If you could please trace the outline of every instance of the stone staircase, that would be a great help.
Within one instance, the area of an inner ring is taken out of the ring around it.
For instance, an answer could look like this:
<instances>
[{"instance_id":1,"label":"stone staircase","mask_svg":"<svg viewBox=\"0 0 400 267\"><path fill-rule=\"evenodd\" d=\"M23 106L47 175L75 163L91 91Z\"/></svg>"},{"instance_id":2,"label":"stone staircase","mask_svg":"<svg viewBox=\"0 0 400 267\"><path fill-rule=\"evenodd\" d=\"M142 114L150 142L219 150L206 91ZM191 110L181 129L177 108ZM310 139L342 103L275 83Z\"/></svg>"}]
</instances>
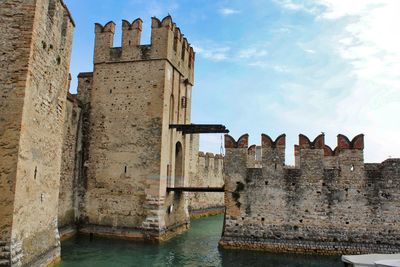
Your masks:
<instances>
[{"instance_id":1,"label":"stone staircase","mask_svg":"<svg viewBox=\"0 0 400 267\"><path fill-rule=\"evenodd\" d=\"M10 263L10 257L11 255L10 250L10 246L4 241L0 241L0 266L3 267L7 267L11 266Z\"/></svg>"}]
</instances>

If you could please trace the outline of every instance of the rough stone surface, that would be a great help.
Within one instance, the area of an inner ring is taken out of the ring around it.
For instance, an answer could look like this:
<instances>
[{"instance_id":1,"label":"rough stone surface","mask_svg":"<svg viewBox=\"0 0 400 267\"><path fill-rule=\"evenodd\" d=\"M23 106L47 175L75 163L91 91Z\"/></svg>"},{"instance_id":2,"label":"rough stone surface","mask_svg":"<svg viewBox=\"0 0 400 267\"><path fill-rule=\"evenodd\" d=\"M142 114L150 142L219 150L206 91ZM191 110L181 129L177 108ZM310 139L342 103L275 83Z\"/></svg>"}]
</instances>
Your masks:
<instances>
[{"instance_id":1,"label":"rough stone surface","mask_svg":"<svg viewBox=\"0 0 400 267\"><path fill-rule=\"evenodd\" d=\"M338 147L333 151L324 144L324 135L319 136L312 143L307 137L300 135L299 144L296 148L297 165L293 167L285 166L284 156L285 142L262 142L262 163L249 166L247 143L247 137L242 137L237 143L230 136L226 136L225 176L225 192L226 214L224 233L220 243L222 247L261 249L273 251L300 252L311 252L331 254L351 253L400 252L400 216L400 196L398 192L400 185L400 159L389 159L379 164L363 164L363 136L359 135L350 142L346 137L338 135Z\"/></svg>"},{"instance_id":2,"label":"rough stone surface","mask_svg":"<svg viewBox=\"0 0 400 267\"><path fill-rule=\"evenodd\" d=\"M61 0L43 0L29 1L8 0L0 2L0 40L0 82L1 86L0 119L0 204L0 222L1 240L6 241L10 248L10 262L11 266L34 265L35 260L51 251L58 251L55 255L59 255L59 240L57 228L57 218L59 183L63 137L63 127L68 80L72 35L74 26L69 13Z\"/></svg>"},{"instance_id":3,"label":"rough stone surface","mask_svg":"<svg viewBox=\"0 0 400 267\"><path fill-rule=\"evenodd\" d=\"M64 123L64 138L62 154L62 161L60 179L60 186L58 212L58 227L61 229L74 226L76 221L77 202L78 197L77 194L78 182L81 172L82 130L82 106L78 100L76 95L68 95L66 107L66 115Z\"/></svg>"}]
</instances>

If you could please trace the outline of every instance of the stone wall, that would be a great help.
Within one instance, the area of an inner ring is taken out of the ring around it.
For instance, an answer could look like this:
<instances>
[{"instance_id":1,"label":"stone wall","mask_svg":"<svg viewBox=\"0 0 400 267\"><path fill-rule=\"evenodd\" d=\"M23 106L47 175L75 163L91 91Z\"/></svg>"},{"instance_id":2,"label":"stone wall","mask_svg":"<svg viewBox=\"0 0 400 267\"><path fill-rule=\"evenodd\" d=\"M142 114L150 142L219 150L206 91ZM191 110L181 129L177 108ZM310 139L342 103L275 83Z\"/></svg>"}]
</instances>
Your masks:
<instances>
[{"instance_id":1,"label":"stone wall","mask_svg":"<svg viewBox=\"0 0 400 267\"><path fill-rule=\"evenodd\" d=\"M79 180L81 176L81 165L82 143L82 105L75 95L68 94L66 109L66 115L64 123L64 139L62 151L62 159L59 196L58 213L58 227L62 236L65 231L74 230L76 221L78 207L77 206L77 200L78 198L77 191Z\"/></svg>"},{"instance_id":2,"label":"stone wall","mask_svg":"<svg viewBox=\"0 0 400 267\"><path fill-rule=\"evenodd\" d=\"M223 156L216 154L199 152L199 135L192 135L191 139L192 145L191 163L189 187L223 187L224 183L223 176ZM224 201L224 194L219 192L209 192L207 193L199 192L188 193L189 200L188 207L191 218L195 218L205 216L219 214L223 213L225 208Z\"/></svg>"},{"instance_id":3,"label":"stone wall","mask_svg":"<svg viewBox=\"0 0 400 267\"><path fill-rule=\"evenodd\" d=\"M0 95L1 99L0 104L0 206L0 241L9 246L11 239L11 235L14 206L16 178L17 174L18 153L21 130L21 126L23 107L31 53L32 35L32 30L35 17L35 3L31 0L29 4L22 1L0 1L0 35L0 84L1 88Z\"/></svg>"},{"instance_id":4,"label":"stone wall","mask_svg":"<svg viewBox=\"0 0 400 267\"><path fill-rule=\"evenodd\" d=\"M233 247L292 252L312 252L330 254L388 252L400 252L400 224L400 197L398 193L400 185L400 159L390 159L378 164L363 164L363 150L364 146L363 135L356 136L352 141L342 135L338 135L338 146L334 151L324 144L324 136L320 135L312 142L304 135L299 136L299 145L295 146L296 167L285 166L285 135L280 136L275 142L266 135L262 135L262 158L259 164L249 164L248 155L248 136L244 135L237 142L230 136L225 137L226 154L225 159L225 186L226 218L224 232L220 243L221 247Z\"/></svg>"},{"instance_id":5,"label":"stone wall","mask_svg":"<svg viewBox=\"0 0 400 267\"><path fill-rule=\"evenodd\" d=\"M6 207L0 209L6 213L6 227L2 227L2 231L8 238L11 264L16 266L51 261L59 257L59 240L57 228L58 193L61 162L61 149L63 137L63 125L68 81L72 36L74 25L69 13L62 1L58 0L14 1L9 0L0 2L2 31L1 36L2 71L1 77L3 100L1 104L2 129L8 129L1 136L1 142L10 160L6 169L6 177L0 181L8 181L6 186L2 186L0 190L6 190ZM10 228L10 218L13 222Z\"/></svg>"}]
</instances>

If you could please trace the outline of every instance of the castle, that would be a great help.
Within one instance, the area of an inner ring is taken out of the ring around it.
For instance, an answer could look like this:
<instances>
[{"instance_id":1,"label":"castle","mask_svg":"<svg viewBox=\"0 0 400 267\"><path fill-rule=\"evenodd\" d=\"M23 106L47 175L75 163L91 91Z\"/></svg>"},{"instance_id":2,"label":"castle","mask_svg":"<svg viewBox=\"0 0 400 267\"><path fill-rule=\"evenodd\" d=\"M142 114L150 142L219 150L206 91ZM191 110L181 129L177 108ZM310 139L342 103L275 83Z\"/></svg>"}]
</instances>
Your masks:
<instances>
[{"instance_id":1,"label":"castle","mask_svg":"<svg viewBox=\"0 0 400 267\"><path fill-rule=\"evenodd\" d=\"M190 221L189 210L196 216L223 212L223 193L192 193L172 190L177 187L214 185L222 188L223 182L222 174L223 158L218 155L199 152L199 135L186 133L170 125L191 125L191 99L194 76L195 53L169 15L162 20L152 18L151 45L140 45L142 22L139 18L132 23L122 21L122 47L112 47L116 24L112 21L105 25L95 24L94 72L78 74L78 95L69 95L69 69L74 21L62 0L48 0L24 1L10 0L0 2L0 35L4 41L0 42L1 71L0 82L2 86L0 112L0 266L46 266L60 257L60 240L77 232L156 241L164 240L188 228Z\"/></svg>"},{"instance_id":2,"label":"castle","mask_svg":"<svg viewBox=\"0 0 400 267\"><path fill-rule=\"evenodd\" d=\"M323 134L312 141L302 135L295 149L296 167L285 166L285 135L274 141L266 135L262 135L262 146L248 146L248 135L243 135L237 142L230 135L225 136L226 157L199 151L199 132L227 132L224 127L191 124L191 110L195 55L192 47L169 15L162 20L152 18L150 45L141 45L142 20L122 21L122 47L113 47L115 23L95 24L94 71L78 74L78 95L69 94L69 72L74 21L62 0L0 1L0 88L0 266L44 266L57 262L60 256L60 240L78 233L146 240L158 242L165 240L188 228L192 217L225 212L224 230L220 245L224 247L262 249L276 251L337 253L345 252L399 251L399 198L400 160L390 159L380 164L363 164L363 135L357 136L351 142L343 135L338 135L338 147L334 150L326 146ZM184 188L217 189L226 193L200 191L192 193L185 192Z\"/></svg>"}]
</instances>

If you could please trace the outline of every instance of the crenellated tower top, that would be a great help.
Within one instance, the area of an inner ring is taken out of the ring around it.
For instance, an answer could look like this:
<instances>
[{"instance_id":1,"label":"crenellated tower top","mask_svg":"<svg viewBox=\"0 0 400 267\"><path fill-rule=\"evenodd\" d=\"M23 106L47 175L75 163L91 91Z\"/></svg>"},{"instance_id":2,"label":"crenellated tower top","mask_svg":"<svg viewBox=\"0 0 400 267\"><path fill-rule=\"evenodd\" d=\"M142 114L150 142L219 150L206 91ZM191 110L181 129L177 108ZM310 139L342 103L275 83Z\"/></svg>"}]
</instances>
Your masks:
<instances>
[{"instance_id":1,"label":"crenellated tower top","mask_svg":"<svg viewBox=\"0 0 400 267\"><path fill-rule=\"evenodd\" d=\"M125 20L122 21L122 47L113 47L115 30L116 25L112 20L103 26L97 22L95 25L95 43L94 64L98 64L114 62L125 62L149 60L168 60L176 69L187 77L190 84L193 84L195 53L187 40L173 21L170 15L161 20L155 17L152 18L151 31L151 45L141 45L142 20L138 18L131 23Z\"/></svg>"}]
</instances>

